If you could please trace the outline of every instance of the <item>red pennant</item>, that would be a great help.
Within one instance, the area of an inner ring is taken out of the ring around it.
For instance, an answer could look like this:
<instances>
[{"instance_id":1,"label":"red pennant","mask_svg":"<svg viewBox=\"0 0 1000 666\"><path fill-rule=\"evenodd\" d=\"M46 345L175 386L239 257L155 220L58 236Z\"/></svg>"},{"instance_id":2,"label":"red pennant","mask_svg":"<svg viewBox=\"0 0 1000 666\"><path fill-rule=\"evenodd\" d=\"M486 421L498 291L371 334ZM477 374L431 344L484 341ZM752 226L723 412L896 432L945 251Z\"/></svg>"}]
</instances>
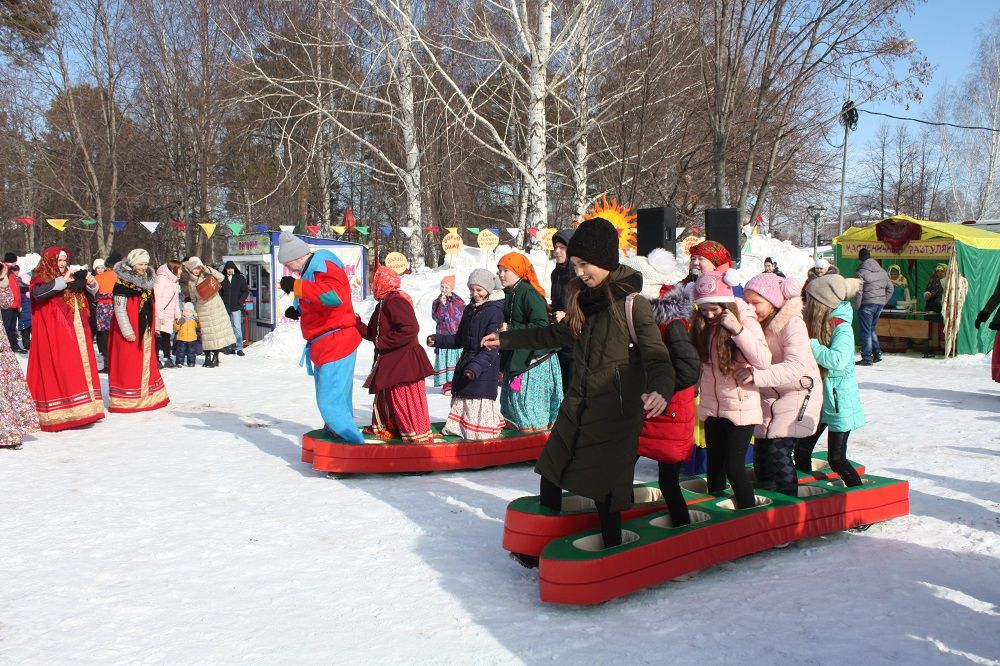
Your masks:
<instances>
[{"instance_id":1,"label":"red pennant","mask_svg":"<svg viewBox=\"0 0 1000 666\"><path fill-rule=\"evenodd\" d=\"M758 214L756 220L758 223L762 223L764 222L764 218L762 214Z\"/></svg>"},{"instance_id":2,"label":"red pennant","mask_svg":"<svg viewBox=\"0 0 1000 666\"><path fill-rule=\"evenodd\" d=\"M434 227L427 226L423 227L424 231L435 233L440 232L440 228L438 227Z\"/></svg>"},{"instance_id":3,"label":"red pennant","mask_svg":"<svg viewBox=\"0 0 1000 666\"><path fill-rule=\"evenodd\" d=\"M307 225L306 227L312 236L316 237L320 230L320 225Z\"/></svg>"},{"instance_id":4,"label":"red pennant","mask_svg":"<svg viewBox=\"0 0 1000 666\"><path fill-rule=\"evenodd\" d=\"M537 236L538 230L537 228L529 228L528 231L529 235L533 237Z\"/></svg>"},{"instance_id":5,"label":"red pennant","mask_svg":"<svg viewBox=\"0 0 1000 666\"><path fill-rule=\"evenodd\" d=\"M178 229L183 230L187 227L186 223L182 221L172 220L168 223L172 226Z\"/></svg>"},{"instance_id":6,"label":"red pennant","mask_svg":"<svg viewBox=\"0 0 1000 666\"><path fill-rule=\"evenodd\" d=\"M349 206L345 212L342 226L345 226L347 231L354 231L357 225L356 220L351 208Z\"/></svg>"},{"instance_id":7,"label":"red pennant","mask_svg":"<svg viewBox=\"0 0 1000 666\"><path fill-rule=\"evenodd\" d=\"M701 231L700 227L691 227L690 230L692 234L697 235L701 233Z\"/></svg>"},{"instance_id":8,"label":"red pennant","mask_svg":"<svg viewBox=\"0 0 1000 666\"><path fill-rule=\"evenodd\" d=\"M15 217L10 219L26 225L34 225L35 219L32 215L27 217Z\"/></svg>"}]
</instances>

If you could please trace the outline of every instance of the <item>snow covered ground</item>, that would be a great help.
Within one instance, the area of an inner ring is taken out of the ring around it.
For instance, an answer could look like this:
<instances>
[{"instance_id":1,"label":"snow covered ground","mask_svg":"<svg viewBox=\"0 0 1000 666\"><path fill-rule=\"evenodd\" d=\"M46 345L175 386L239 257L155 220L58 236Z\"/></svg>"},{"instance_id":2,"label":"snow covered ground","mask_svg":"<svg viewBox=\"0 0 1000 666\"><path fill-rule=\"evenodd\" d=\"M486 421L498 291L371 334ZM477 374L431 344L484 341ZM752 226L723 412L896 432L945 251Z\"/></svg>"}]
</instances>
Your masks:
<instances>
[{"instance_id":1,"label":"snow covered ground","mask_svg":"<svg viewBox=\"0 0 1000 666\"><path fill-rule=\"evenodd\" d=\"M111 416L89 428L31 437L20 451L0 451L0 664L172 664L483 663L662 664L677 661L762 664L841 663L1000 663L1000 385L991 382L984 355L945 361L890 355L878 366L857 369L869 424L850 438L849 453L875 474L907 479L911 485L911 515L874 526L865 533L839 533L744 558L593 608L545 606L538 600L537 573L515 565L499 547L505 506L512 498L537 492L537 477L528 465L419 476L368 475L334 480L300 462L299 435L321 424L308 377L296 364L301 343L292 325L239 358L223 356L221 368L164 370L172 401L163 411ZM370 419L370 398L360 386L371 364L371 346L365 342L358 357L354 401L357 421ZM428 313L439 274L407 277L418 307ZM448 399L429 387L432 417L444 420ZM655 464L640 461L637 478L655 479Z\"/></svg>"}]
</instances>

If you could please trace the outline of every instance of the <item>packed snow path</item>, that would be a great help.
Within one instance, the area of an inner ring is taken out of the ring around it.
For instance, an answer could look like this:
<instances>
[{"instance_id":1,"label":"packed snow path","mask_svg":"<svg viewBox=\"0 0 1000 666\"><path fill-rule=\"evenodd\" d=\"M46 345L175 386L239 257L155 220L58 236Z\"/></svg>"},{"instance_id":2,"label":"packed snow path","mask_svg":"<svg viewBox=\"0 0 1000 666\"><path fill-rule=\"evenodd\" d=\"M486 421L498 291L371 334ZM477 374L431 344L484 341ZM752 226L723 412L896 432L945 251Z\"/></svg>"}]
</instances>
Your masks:
<instances>
[{"instance_id":1,"label":"packed snow path","mask_svg":"<svg viewBox=\"0 0 1000 666\"><path fill-rule=\"evenodd\" d=\"M320 424L309 379L296 363L293 339L282 353L224 356L221 368L164 370L173 403L164 411L110 416L90 428L32 437L20 451L0 451L0 664L183 663L486 663L661 664L681 659L706 663L1000 663L1000 386L989 380L988 361L983 356L946 361L887 355L884 363L858 371L869 425L850 437L849 454L875 474L910 480L913 514L858 533L839 533L740 559L702 572L686 583L669 583L593 608L548 607L538 600L537 573L513 564L499 546L506 503L537 490L537 477L527 465L468 472L407 476L373 475L333 480L300 462L299 435ZM370 398L360 385L371 363L370 345L363 345L356 374L355 415L359 423L370 419ZM432 416L443 421L448 400L429 387ZM655 479L655 464L639 462L638 478Z\"/></svg>"}]
</instances>

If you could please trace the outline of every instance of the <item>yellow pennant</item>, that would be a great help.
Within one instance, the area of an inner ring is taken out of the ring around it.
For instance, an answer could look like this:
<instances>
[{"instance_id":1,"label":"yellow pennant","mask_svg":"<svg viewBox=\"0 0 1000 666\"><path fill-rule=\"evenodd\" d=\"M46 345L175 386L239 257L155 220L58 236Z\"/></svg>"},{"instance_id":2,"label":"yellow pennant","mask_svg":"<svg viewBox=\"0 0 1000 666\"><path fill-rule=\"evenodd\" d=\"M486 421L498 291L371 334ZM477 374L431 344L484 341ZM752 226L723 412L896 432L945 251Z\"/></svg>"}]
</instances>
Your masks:
<instances>
[{"instance_id":1,"label":"yellow pennant","mask_svg":"<svg viewBox=\"0 0 1000 666\"><path fill-rule=\"evenodd\" d=\"M62 219L46 218L47 223L58 231L63 232L65 231L65 226L68 220L66 219Z\"/></svg>"},{"instance_id":2,"label":"yellow pennant","mask_svg":"<svg viewBox=\"0 0 1000 666\"><path fill-rule=\"evenodd\" d=\"M199 223L200 228L201 227L208 238L211 238L214 233L216 229L217 225L216 223Z\"/></svg>"},{"instance_id":3,"label":"yellow pennant","mask_svg":"<svg viewBox=\"0 0 1000 666\"><path fill-rule=\"evenodd\" d=\"M458 227L447 227L445 228L448 233L457 234L458 230Z\"/></svg>"},{"instance_id":4,"label":"yellow pennant","mask_svg":"<svg viewBox=\"0 0 1000 666\"><path fill-rule=\"evenodd\" d=\"M339 235L345 233L347 228L345 227L347 226L332 226L333 231Z\"/></svg>"}]
</instances>

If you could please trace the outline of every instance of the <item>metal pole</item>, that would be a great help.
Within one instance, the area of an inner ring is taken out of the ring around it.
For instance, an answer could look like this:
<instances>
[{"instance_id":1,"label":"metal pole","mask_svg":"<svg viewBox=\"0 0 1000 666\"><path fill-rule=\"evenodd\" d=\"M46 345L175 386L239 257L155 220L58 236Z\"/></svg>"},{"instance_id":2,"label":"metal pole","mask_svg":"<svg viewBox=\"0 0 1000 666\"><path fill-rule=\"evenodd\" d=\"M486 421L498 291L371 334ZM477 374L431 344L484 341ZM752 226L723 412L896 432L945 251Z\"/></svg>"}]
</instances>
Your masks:
<instances>
[{"instance_id":1,"label":"metal pole","mask_svg":"<svg viewBox=\"0 0 1000 666\"><path fill-rule=\"evenodd\" d=\"M814 223L813 244L814 248L813 257L814 260L818 258L818 226L820 215L820 211L816 211L813 213L814 217Z\"/></svg>"},{"instance_id":2,"label":"metal pole","mask_svg":"<svg viewBox=\"0 0 1000 666\"><path fill-rule=\"evenodd\" d=\"M838 214L838 236L843 233L844 219L844 206L847 156L848 152L848 144L849 128L847 123L844 123L843 153L842 158L842 170L840 186L840 192Z\"/></svg>"}]
</instances>

